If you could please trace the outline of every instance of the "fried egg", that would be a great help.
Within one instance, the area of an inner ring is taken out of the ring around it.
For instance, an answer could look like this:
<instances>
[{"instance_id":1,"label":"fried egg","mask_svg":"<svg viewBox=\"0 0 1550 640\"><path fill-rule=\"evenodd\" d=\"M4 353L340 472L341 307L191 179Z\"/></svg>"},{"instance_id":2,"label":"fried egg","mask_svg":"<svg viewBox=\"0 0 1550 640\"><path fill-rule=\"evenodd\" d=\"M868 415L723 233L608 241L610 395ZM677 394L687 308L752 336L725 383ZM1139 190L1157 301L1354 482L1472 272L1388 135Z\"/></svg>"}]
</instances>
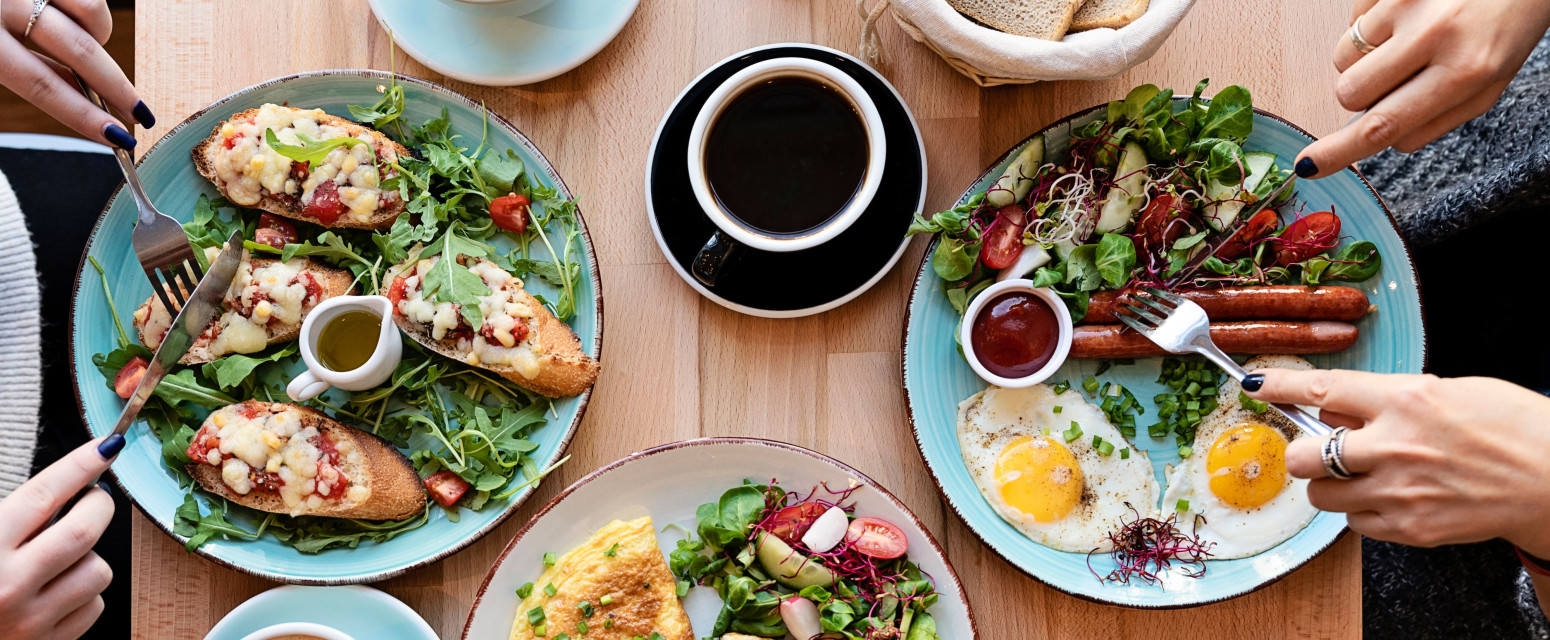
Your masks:
<instances>
[{"instance_id":1,"label":"fried egg","mask_svg":"<svg viewBox=\"0 0 1550 640\"><path fill-rule=\"evenodd\" d=\"M1307 480L1292 477L1286 472L1285 453L1289 441L1302 436L1300 429L1272 408L1259 415L1241 405L1239 382L1229 379L1219 387L1218 406L1198 425L1191 455L1169 470L1162 508L1166 511L1176 510L1180 500L1187 501L1187 508L1180 510L1180 523L1194 523L1194 531L1209 547L1212 559L1241 558L1261 553L1283 542L1304 528L1318 512L1307 497ZM1244 365L1248 371L1265 368L1314 369L1310 363L1295 356L1258 356Z\"/></svg>"},{"instance_id":2,"label":"fried egg","mask_svg":"<svg viewBox=\"0 0 1550 640\"><path fill-rule=\"evenodd\" d=\"M1021 389L989 388L959 403L958 436L964 463L986 500L1002 518L1035 542L1057 550L1082 553L1113 550L1109 535L1124 520L1155 514L1159 491L1147 453L1130 445L1097 406L1088 403L1079 392L1070 389L1058 395L1046 384ZM1106 456L1094 441L1095 436L1114 447Z\"/></svg>"}]
</instances>

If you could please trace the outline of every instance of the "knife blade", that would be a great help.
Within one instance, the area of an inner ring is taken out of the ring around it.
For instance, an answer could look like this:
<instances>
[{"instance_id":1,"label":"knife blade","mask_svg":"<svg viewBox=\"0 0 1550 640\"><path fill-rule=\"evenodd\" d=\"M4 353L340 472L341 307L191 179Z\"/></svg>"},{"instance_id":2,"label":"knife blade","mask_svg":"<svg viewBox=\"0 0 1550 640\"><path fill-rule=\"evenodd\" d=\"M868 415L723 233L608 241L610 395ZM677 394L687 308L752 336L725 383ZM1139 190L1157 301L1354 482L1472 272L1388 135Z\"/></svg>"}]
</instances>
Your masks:
<instances>
[{"instance_id":1,"label":"knife blade","mask_svg":"<svg viewBox=\"0 0 1550 640\"><path fill-rule=\"evenodd\" d=\"M124 435L160 382L186 353L220 311L225 296L233 282L244 251L241 230L234 232L218 256L213 260L186 303L173 320L166 335L154 354L143 377L121 413L112 433Z\"/></svg>"}]
</instances>

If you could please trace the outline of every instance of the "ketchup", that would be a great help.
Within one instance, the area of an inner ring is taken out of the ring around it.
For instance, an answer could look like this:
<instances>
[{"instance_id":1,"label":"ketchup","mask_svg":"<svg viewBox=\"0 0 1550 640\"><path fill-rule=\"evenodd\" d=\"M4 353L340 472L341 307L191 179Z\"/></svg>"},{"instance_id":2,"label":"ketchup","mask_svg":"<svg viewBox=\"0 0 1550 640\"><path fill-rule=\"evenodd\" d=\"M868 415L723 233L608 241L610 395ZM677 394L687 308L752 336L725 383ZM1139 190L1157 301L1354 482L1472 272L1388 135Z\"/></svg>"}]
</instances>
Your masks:
<instances>
[{"instance_id":1,"label":"ketchup","mask_svg":"<svg viewBox=\"0 0 1550 640\"><path fill-rule=\"evenodd\" d=\"M1055 313L1043 299L1027 292L1011 291L998 296L987 303L974 320L970 334L973 351L986 370L1000 377L1012 379L1029 376L1044 367L1054 355L1059 339L1059 324Z\"/></svg>"}]
</instances>

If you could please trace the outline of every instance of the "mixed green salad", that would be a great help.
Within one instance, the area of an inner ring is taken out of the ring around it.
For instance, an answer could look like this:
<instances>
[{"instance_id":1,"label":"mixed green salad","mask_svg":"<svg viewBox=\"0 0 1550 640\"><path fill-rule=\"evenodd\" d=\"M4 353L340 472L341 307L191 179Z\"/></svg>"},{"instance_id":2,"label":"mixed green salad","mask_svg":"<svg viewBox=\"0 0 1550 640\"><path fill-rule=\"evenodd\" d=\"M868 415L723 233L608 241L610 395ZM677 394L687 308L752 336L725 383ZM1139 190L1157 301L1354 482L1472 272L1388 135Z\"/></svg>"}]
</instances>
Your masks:
<instances>
[{"instance_id":1,"label":"mixed green salad","mask_svg":"<svg viewBox=\"0 0 1550 640\"><path fill-rule=\"evenodd\" d=\"M1142 84L1097 117L1072 131L1068 148L1046 155L1045 139L1037 135L1016 152L1010 166L986 189L953 208L927 217L918 214L908 232L938 234L931 262L949 301L961 314L972 297L1001 277L1026 277L1061 294L1077 321L1086 313L1090 293L1100 290L1125 290L1147 286L1171 290L1252 285L1321 284L1336 281L1364 281L1378 272L1382 261L1374 243L1363 241L1341 243L1340 220L1333 209L1311 212L1291 206L1296 178L1275 154L1246 146L1255 117L1248 89L1229 85L1209 100L1201 98L1208 81L1202 80L1189 98L1175 99L1173 90Z\"/></svg>"},{"instance_id":2,"label":"mixed green salad","mask_svg":"<svg viewBox=\"0 0 1550 640\"><path fill-rule=\"evenodd\" d=\"M802 495L785 490L772 480L768 485L747 481L697 509L697 532L688 532L668 558L681 598L695 585L714 588L724 603L709 636L737 633L768 638L813 638L938 640L935 621L928 611L938 599L932 579L907 557L908 541L900 527L880 518L855 516L849 499L856 487L834 492L823 484Z\"/></svg>"},{"instance_id":3,"label":"mixed green salad","mask_svg":"<svg viewBox=\"0 0 1550 640\"><path fill-rule=\"evenodd\" d=\"M562 322L574 318L581 279L580 228L575 202L537 181L513 150L492 148L487 114L477 142L453 131L447 111L417 127L405 122L404 90L394 81L373 106L349 106L352 118L388 134L413 151L388 162L397 175L382 182L383 190L396 189L408 207L386 232L327 229L233 206L224 199L201 196L185 229L201 261L204 248L220 246L234 231L241 231L251 254L287 260L302 256L352 272L358 292L368 295L381 291L383 273L424 245L423 257L440 249L487 259L521 277L538 277L559 291L553 300L536 297ZM335 391L305 403L340 421L381 436L407 453L421 478L447 480L463 490L452 495L427 485L450 519L456 522L460 509L497 508L548 473L533 457L539 445L527 438L555 415L551 401L486 371L429 352L413 340L404 339L404 357L388 381L378 388L350 393ZM163 445L163 458L188 494L173 524L191 552L212 538L251 540L267 535L304 553L391 539L429 521L431 505L417 518L386 522L263 513L232 505L214 495L204 495L210 509L202 512L187 472L189 445L206 414L213 409L250 399L288 403L285 386L303 366L294 341L251 354L231 354L205 364L174 367L139 414ZM117 349L92 356L110 388L133 361L150 359L152 351L130 339L104 279L104 287L117 329ZM452 302L478 313L478 287L456 281L472 274L441 259L446 268L427 273L425 287L436 302ZM273 148L290 159L306 163L319 153L318 145L280 145ZM246 512L246 518L232 520L233 512ZM90 264L102 275L102 268L93 257Z\"/></svg>"}]
</instances>

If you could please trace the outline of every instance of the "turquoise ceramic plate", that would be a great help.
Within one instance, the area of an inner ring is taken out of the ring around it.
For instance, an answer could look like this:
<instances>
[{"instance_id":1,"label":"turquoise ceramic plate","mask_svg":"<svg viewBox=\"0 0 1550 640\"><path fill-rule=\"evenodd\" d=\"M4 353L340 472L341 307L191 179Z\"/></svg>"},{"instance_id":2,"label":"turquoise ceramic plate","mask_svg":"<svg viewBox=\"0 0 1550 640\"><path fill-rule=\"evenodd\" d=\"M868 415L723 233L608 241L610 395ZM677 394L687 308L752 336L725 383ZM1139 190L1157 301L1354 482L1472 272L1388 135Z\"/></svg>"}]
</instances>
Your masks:
<instances>
[{"instance_id":1,"label":"turquoise ceramic plate","mask_svg":"<svg viewBox=\"0 0 1550 640\"><path fill-rule=\"evenodd\" d=\"M288 622L307 622L328 626L343 632L358 640L437 640L437 636L425 621L409 606L382 591L362 586L323 587L281 586L261 593L236 607L211 629L204 640L240 640L260 629Z\"/></svg>"},{"instance_id":2,"label":"turquoise ceramic plate","mask_svg":"<svg viewBox=\"0 0 1550 640\"><path fill-rule=\"evenodd\" d=\"M211 541L197 551L203 556L234 569L275 580L303 584L339 584L377 581L438 560L466 546L507 518L533 491L528 488L502 504L491 504L478 513L463 509L460 522L448 521L442 509L433 509L429 523L381 545L368 542L355 549L335 549L307 556L268 537L252 542ZM139 164L139 176L160 211L187 221L199 195L218 195L212 185L197 173L189 155L191 148L229 115L270 102L317 108L348 117L347 104L372 105L389 75L373 71L335 70L290 76L243 89L194 114L159 140ZM124 404L103 381L90 358L116 347L114 321L103 293L103 280L84 258L77 279L72 323L71 362L83 418L94 436L107 434ZM112 468L120 487L154 523L172 535L173 514L185 498L173 474L161 461L159 441L142 421L130 429L127 445ZM130 234L137 208L122 188L112 199L97 224L86 252L104 266L124 326L130 326L130 313L153 292L131 249ZM435 84L399 76L406 95L406 120L420 124L448 109L454 131L477 138L483 127L483 113L478 104ZM585 277L577 292L577 316L571 324L588 353L599 356L602 336L602 305L595 256L583 222L582 246ZM549 421L530 436L540 447L530 455L543 467L558 459L581 419L591 392L557 401ZM534 179L571 195L547 160L531 142L501 117L491 113L489 133L493 147L514 149ZM554 297L552 288L532 278L528 288ZM253 525L243 513L235 515L250 531Z\"/></svg>"},{"instance_id":3,"label":"turquoise ceramic plate","mask_svg":"<svg viewBox=\"0 0 1550 640\"><path fill-rule=\"evenodd\" d=\"M986 387L959 354L953 335L960 318L941 292L942 282L929 267L929 250L920 266L908 309L903 362L904 384L913 427L923 457L949 504L980 539L1015 567L1050 586L1081 598L1134 607L1153 608L1192 606L1235 597L1262 587L1303 565L1332 544L1346 529L1342 514L1320 513L1308 527L1277 547L1251 558L1210 562L1206 576L1195 580L1171 575L1162 586L1101 584L1089 569L1086 554L1059 552L1031 542L999 517L980 494L963 463L956 435L957 403ZM1425 352L1419 293L1408 251L1382 202L1358 173L1350 169L1320 180L1298 182L1297 197L1316 211L1334 205L1343 222L1342 234L1375 242L1384 260L1379 275L1359 285L1378 309L1359 322L1361 337L1355 347L1343 353L1309 358L1317 367L1416 373L1423 367ZM1268 113L1256 112L1254 129L1246 147L1271 151L1288 160L1313 139L1309 134ZM1112 368L1102 379L1119 382L1136 394L1149 414L1156 410L1148 399L1163 389L1155 383L1162 359L1154 358ZM1102 108L1079 113L1042 131L1052 153L1063 153L1073 129L1102 116ZM1163 466L1179 462L1174 438L1152 439L1143 431L1132 443L1148 451L1161 487ZM1078 381L1097 371L1098 361L1068 361L1051 379ZM1010 162L1011 150L965 191L964 199L987 188ZM1093 556L1093 569L1105 575L1115 566L1106 556Z\"/></svg>"},{"instance_id":4,"label":"turquoise ceramic plate","mask_svg":"<svg viewBox=\"0 0 1550 640\"><path fill-rule=\"evenodd\" d=\"M370 0L370 5L378 21L404 51L433 70L464 82L496 86L521 85L542 81L571 70L601 51L623 28L637 7L640 0L514 0L506 2L445 0Z\"/></svg>"}]
</instances>

